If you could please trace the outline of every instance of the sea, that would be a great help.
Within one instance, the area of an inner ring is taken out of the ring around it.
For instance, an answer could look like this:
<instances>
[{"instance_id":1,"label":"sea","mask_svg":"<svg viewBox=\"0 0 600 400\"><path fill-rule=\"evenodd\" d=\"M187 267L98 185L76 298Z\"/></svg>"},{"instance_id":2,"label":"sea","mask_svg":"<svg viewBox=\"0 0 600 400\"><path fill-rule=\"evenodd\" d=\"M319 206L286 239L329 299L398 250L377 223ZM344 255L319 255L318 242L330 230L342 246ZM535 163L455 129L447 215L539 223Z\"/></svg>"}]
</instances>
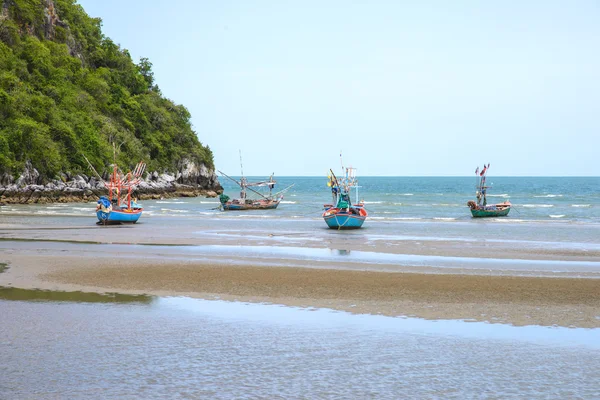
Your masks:
<instances>
[{"instance_id":1,"label":"sea","mask_svg":"<svg viewBox=\"0 0 600 400\"><path fill-rule=\"evenodd\" d=\"M51 292L0 287L0 399L113 399L451 399L600 399L600 329L554 326L520 326L464 320L427 320L406 316L361 315L328 309L188 298ZM203 259L246 256L351 263L393 263L447 267L479 265L478 257L420 256L353 250L360 243L397 243L407 240L465 246L475 240L510 249L520 248L561 249L583 253L580 261L486 259L485 268L504 269L518 274L519 268L573 274L600 274L599 262L585 258L585 251L600 251L600 177L489 177L488 202L509 200L514 206L507 218L472 219L466 202L475 198L475 178L462 177L360 177L358 192L351 196L364 202L370 215L360 231L340 232L327 229L322 217L323 205L332 201L325 177L278 177L275 191L291 186L277 210L230 212L220 211L218 198L169 198L141 201L145 212L138 224L156 227L156 240L160 241L161 226L181 226L198 238L223 240L222 245L172 246L145 246L150 253L174 258L183 251ZM17 230L0 239L0 255L20 250L19 246L39 246L40 251L68 251L77 247L77 240L94 241L79 227L95 227L95 202L75 204L4 205L0 207L0 227L27 228L78 227L55 232L57 236L76 232L76 240L30 243L11 241ZM220 180L227 195L237 197L240 189L227 180ZM126 244L94 244L115 252L126 252ZM135 235L136 226L118 232Z\"/></svg>"},{"instance_id":2,"label":"sea","mask_svg":"<svg viewBox=\"0 0 600 400\"><path fill-rule=\"evenodd\" d=\"M363 200L369 213L369 221L470 221L471 215L466 204L468 200L475 200L476 179L467 177L360 177L358 189L352 192L352 202ZM600 223L600 177L488 177L488 203L510 201L513 207L508 218L498 219L513 222L595 223ZM326 185L326 177L290 177L277 177L276 192L292 185L284 194L284 198L276 212L266 211L253 211L233 213L224 213L219 210L218 198L169 198L143 202L145 218L172 216L187 217L236 218L299 219L320 219L324 204L332 202L331 193ZM0 207L0 215L55 215L90 216L90 209L95 208L95 201L87 204L4 205ZM239 197L239 186L223 177L220 181L226 194L233 198ZM246 177L249 181L266 179L264 177Z\"/></svg>"}]
</instances>

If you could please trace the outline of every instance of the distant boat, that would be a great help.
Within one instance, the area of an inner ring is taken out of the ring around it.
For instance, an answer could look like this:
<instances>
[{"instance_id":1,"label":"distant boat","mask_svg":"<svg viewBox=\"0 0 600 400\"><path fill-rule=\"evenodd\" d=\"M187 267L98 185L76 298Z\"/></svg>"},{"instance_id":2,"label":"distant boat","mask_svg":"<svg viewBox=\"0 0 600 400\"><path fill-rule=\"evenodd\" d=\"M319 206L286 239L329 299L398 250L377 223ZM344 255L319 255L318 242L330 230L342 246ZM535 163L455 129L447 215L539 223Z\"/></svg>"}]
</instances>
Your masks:
<instances>
[{"instance_id":1,"label":"distant boat","mask_svg":"<svg viewBox=\"0 0 600 400\"><path fill-rule=\"evenodd\" d=\"M136 223L142 214L143 208L132 197L132 191L134 186L140 183L142 175L146 167L145 163L139 162L133 172L124 173L120 172L116 164L113 164L113 171L109 182L105 182L105 185L108 189L108 196L101 196L97 202L96 213L99 223L103 224L124 223Z\"/></svg>"},{"instance_id":2,"label":"distant boat","mask_svg":"<svg viewBox=\"0 0 600 400\"><path fill-rule=\"evenodd\" d=\"M268 180L256 182L249 182L243 175L243 167L242 170L242 175L239 181L218 170L218 172L235 183L240 187L240 197L232 199L226 194L219 195L220 206L224 211L257 210L276 209L283 198L283 193L290 189L295 184L293 184L278 192L272 193L277 182L274 179L274 174L271 174ZM268 194L259 192L258 188L268 188ZM248 191L251 192L259 198L248 198ZM240 154L240 165L241 163L241 152Z\"/></svg>"},{"instance_id":3,"label":"distant boat","mask_svg":"<svg viewBox=\"0 0 600 400\"><path fill-rule=\"evenodd\" d=\"M325 210L322 215L329 228L336 229L356 229L361 228L368 215L367 210L363 207L363 203L358 201L358 181L355 172L355 168L344 168L345 176L339 180L330 168L327 186L330 187L333 199L333 204L324 204ZM350 195L353 187L356 191L356 204L351 204Z\"/></svg>"},{"instance_id":4,"label":"distant boat","mask_svg":"<svg viewBox=\"0 0 600 400\"><path fill-rule=\"evenodd\" d=\"M477 202L471 200L467 202L467 204L471 211L472 216L476 218L485 217L494 217L507 216L511 208L511 203L508 201L501 203L490 205L487 204L487 191L489 187L486 184L486 176L490 166L489 162L488 165L484 165L483 169L480 172L478 166L475 172L477 180L477 189L476 194Z\"/></svg>"}]
</instances>

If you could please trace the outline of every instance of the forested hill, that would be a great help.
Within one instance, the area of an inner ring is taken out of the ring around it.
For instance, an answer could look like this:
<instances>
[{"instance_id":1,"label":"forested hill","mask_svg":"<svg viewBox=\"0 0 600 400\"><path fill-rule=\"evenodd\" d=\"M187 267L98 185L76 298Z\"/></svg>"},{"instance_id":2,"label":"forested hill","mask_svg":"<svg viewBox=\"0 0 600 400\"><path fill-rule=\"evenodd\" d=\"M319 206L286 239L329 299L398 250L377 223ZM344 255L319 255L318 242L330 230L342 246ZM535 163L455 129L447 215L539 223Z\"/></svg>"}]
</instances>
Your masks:
<instances>
[{"instance_id":1,"label":"forested hill","mask_svg":"<svg viewBox=\"0 0 600 400\"><path fill-rule=\"evenodd\" d=\"M29 160L38 171L42 182L61 174L91 173L84 155L98 171L106 171L113 162L113 143L116 150L116 162L125 169L133 167L137 161L144 160L148 165L147 171L169 172L174 174L191 163L200 168L203 164L210 170L214 170L212 153L208 147L201 144L190 125L190 114L185 107L163 97L155 81L150 60L142 59L136 64L128 52L102 33L100 18L91 18L75 0L0 0L1 9L0 24L0 175L20 174Z\"/></svg>"}]
</instances>

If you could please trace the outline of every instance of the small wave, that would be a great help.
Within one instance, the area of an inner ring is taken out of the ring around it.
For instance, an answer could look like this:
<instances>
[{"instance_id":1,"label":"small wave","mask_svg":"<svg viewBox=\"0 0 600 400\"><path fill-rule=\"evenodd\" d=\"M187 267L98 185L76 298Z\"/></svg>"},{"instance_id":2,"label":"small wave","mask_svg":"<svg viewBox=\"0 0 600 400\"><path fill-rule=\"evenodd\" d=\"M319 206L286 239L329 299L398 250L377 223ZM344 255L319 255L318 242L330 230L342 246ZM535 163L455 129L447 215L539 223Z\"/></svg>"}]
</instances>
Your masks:
<instances>
[{"instance_id":1,"label":"small wave","mask_svg":"<svg viewBox=\"0 0 600 400\"><path fill-rule=\"evenodd\" d=\"M186 213L189 211L187 210L179 210L171 209L161 208L160 211L163 212L167 212L182 213Z\"/></svg>"},{"instance_id":2,"label":"small wave","mask_svg":"<svg viewBox=\"0 0 600 400\"><path fill-rule=\"evenodd\" d=\"M534 196L532 197L539 198L550 198L559 197L563 197L563 195L561 194L557 195L553 194L549 194L545 195Z\"/></svg>"},{"instance_id":3,"label":"small wave","mask_svg":"<svg viewBox=\"0 0 600 400\"><path fill-rule=\"evenodd\" d=\"M234 217L237 218L276 218L276 216L264 215L238 215Z\"/></svg>"},{"instance_id":4,"label":"small wave","mask_svg":"<svg viewBox=\"0 0 600 400\"><path fill-rule=\"evenodd\" d=\"M554 207L554 205L548 204L525 204L521 206L527 208L547 208Z\"/></svg>"},{"instance_id":5,"label":"small wave","mask_svg":"<svg viewBox=\"0 0 600 400\"><path fill-rule=\"evenodd\" d=\"M219 202L217 201L200 201L201 204L219 204Z\"/></svg>"},{"instance_id":6,"label":"small wave","mask_svg":"<svg viewBox=\"0 0 600 400\"><path fill-rule=\"evenodd\" d=\"M565 217L565 215L549 215L550 218L561 218Z\"/></svg>"},{"instance_id":7,"label":"small wave","mask_svg":"<svg viewBox=\"0 0 600 400\"><path fill-rule=\"evenodd\" d=\"M369 217L369 219L374 220L390 220L399 221L418 220L422 220L422 218L416 217L394 217L390 218L386 217Z\"/></svg>"},{"instance_id":8,"label":"small wave","mask_svg":"<svg viewBox=\"0 0 600 400\"><path fill-rule=\"evenodd\" d=\"M449 221L456 220L456 218L450 217L435 217L432 219L436 220Z\"/></svg>"},{"instance_id":9,"label":"small wave","mask_svg":"<svg viewBox=\"0 0 600 400\"><path fill-rule=\"evenodd\" d=\"M496 195L492 194L488 194L487 197L496 197L507 198L510 196L507 194L500 194Z\"/></svg>"},{"instance_id":10,"label":"small wave","mask_svg":"<svg viewBox=\"0 0 600 400\"><path fill-rule=\"evenodd\" d=\"M297 204L297 202L295 201L282 201L279 203L284 204Z\"/></svg>"},{"instance_id":11,"label":"small wave","mask_svg":"<svg viewBox=\"0 0 600 400\"><path fill-rule=\"evenodd\" d=\"M403 194L400 195L404 196L412 196L415 194L410 193L407 193Z\"/></svg>"},{"instance_id":12,"label":"small wave","mask_svg":"<svg viewBox=\"0 0 600 400\"><path fill-rule=\"evenodd\" d=\"M402 203L393 203L393 205L397 205L400 206L404 204Z\"/></svg>"},{"instance_id":13,"label":"small wave","mask_svg":"<svg viewBox=\"0 0 600 400\"><path fill-rule=\"evenodd\" d=\"M385 202L382 201L365 201L364 204L381 204Z\"/></svg>"},{"instance_id":14,"label":"small wave","mask_svg":"<svg viewBox=\"0 0 600 400\"><path fill-rule=\"evenodd\" d=\"M185 204L188 202L182 201L164 201L158 200L160 201L156 201L156 203L161 204Z\"/></svg>"},{"instance_id":15,"label":"small wave","mask_svg":"<svg viewBox=\"0 0 600 400\"><path fill-rule=\"evenodd\" d=\"M591 204L574 204L570 206L580 208L587 207L591 207Z\"/></svg>"}]
</instances>

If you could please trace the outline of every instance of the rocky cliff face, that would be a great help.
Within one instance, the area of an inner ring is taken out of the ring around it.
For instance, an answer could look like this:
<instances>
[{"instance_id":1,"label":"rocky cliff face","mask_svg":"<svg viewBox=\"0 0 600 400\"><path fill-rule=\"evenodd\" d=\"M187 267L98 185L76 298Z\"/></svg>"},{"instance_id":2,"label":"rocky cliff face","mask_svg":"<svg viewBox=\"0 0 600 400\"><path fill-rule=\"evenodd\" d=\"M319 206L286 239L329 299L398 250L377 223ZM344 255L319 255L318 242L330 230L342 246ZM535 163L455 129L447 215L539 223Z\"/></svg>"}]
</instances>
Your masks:
<instances>
[{"instance_id":1,"label":"rocky cliff face","mask_svg":"<svg viewBox=\"0 0 600 400\"><path fill-rule=\"evenodd\" d=\"M12 175L4 174L0 176L0 203L17 204L65 202L87 202L97 200L99 196L108 194L103 180L81 174L73 175L64 173L49 182L44 182L37 170L28 162L24 171L16 180ZM171 197L191 197L198 196L215 197L223 191L214 171L208 169L203 165L198 166L189 160L182 160L179 171L174 175L166 173L150 172L145 175L144 180L134 189L134 195L141 200Z\"/></svg>"},{"instance_id":2,"label":"rocky cliff face","mask_svg":"<svg viewBox=\"0 0 600 400\"><path fill-rule=\"evenodd\" d=\"M24 171L18 176L8 173L0 174L0 203L37 203L60 202L85 202L94 200L107 192L103 180L82 174L62 173L53 179L42 176L29 160L25 165ZM136 196L141 199L169 197L206 195L210 197L218 195L223 190L214 172L203 164L198 165L194 162L183 158L177 164L176 171L172 171L160 173L156 171L145 174L144 179L136 189ZM65 41L71 55L81 60L85 64L82 47L73 37L68 24L74 21L62 21L53 0L38 0L35 6L23 1L9 0L0 0L0 35L3 34L2 24L17 8L29 16L18 22L17 27L19 34L36 35L47 40L53 40L61 32L66 33ZM31 17L31 13L35 13L35 17ZM4 170L0 164L0 171Z\"/></svg>"},{"instance_id":3,"label":"rocky cliff face","mask_svg":"<svg viewBox=\"0 0 600 400\"><path fill-rule=\"evenodd\" d=\"M43 31L43 35L46 40L53 40L55 36L56 27L59 26L68 30L68 25L60 19L55 5L53 0L41 0L40 5L43 6L43 23L42 27ZM76 42L70 33L67 38L67 45L72 56L75 56L82 59L80 46ZM0 18L9 18L9 7L14 6L14 0L1 0ZM20 31L32 35L35 33L35 27L33 23L25 23L20 26Z\"/></svg>"}]
</instances>

